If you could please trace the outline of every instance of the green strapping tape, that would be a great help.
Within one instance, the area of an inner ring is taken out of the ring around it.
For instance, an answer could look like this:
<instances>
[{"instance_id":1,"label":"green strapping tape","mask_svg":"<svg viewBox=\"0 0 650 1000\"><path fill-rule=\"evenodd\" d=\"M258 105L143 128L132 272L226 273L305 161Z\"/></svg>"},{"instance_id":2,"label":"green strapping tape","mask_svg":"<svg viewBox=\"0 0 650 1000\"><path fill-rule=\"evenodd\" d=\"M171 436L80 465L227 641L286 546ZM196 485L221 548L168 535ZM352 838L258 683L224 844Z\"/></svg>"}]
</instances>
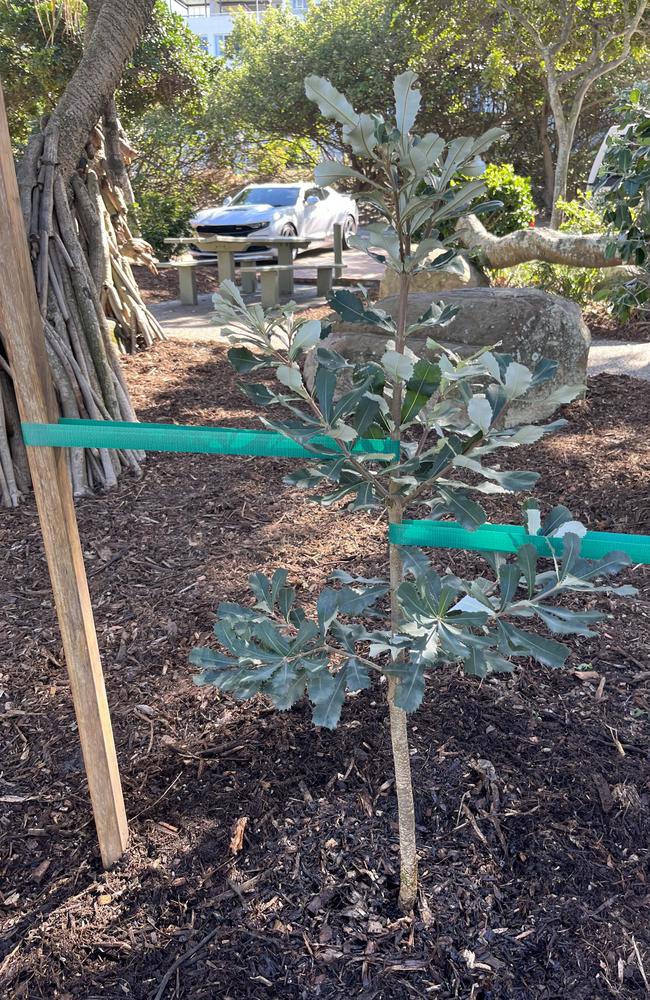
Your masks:
<instances>
[{"instance_id":1,"label":"green strapping tape","mask_svg":"<svg viewBox=\"0 0 650 1000\"><path fill-rule=\"evenodd\" d=\"M391 524L389 528L389 538L392 543L407 546L431 547L494 552L514 553L522 544L531 543L541 556L550 556L549 544L556 554L562 554L563 539L528 534L523 527L515 525L501 525L485 524L473 531L465 529L455 522L440 522L423 519L405 521L400 524ZM580 553L583 558L598 559L613 551L625 551L635 564L650 564L650 536L605 532L588 532L583 536Z\"/></svg>"},{"instance_id":2,"label":"green strapping tape","mask_svg":"<svg viewBox=\"0 0 650 1000\"><path fill-rule=\"evenodd\" d=\"M314 453L277 432L269 431L153 423L122 422L64 419L57 424L22 423L24 443L32 446L97 448L277 457L314 458ZM394 456L396 444L388 439L358 439L352 448L354 452ZM310 441L313 445L336 449L336 440L326 436L317 436Z\"/></svg>"},{"instance_id":3,"label":"green strapping tape","mask_svg":"<svg viewBox=\"0 0 650 1000\"><path fill-rule=\"evenodd\" d=\"M64 419L57 424L22 423L24 441L28 446L77 447L297 458L318 457L297 443L276 432L168 424ZM422 519L389 526L389 538L394 544L467 550L514 553L522 544L531 543L541 556L549 555L549 543L557 554L562 554L563 539L529 535L522 526L484 524L474 531L468 531L455 522L441 522ZM610 532L587 532L582 540L581 556L596 559L616 550L625 551L635 563L650 564L650 536L622 534ZM396 445L389 439L359 439L353 446L353 451L381 455L395 455ZM333 448L337 445L331 437L317 436L310 443Z\"/></svg>"}]
</instances>

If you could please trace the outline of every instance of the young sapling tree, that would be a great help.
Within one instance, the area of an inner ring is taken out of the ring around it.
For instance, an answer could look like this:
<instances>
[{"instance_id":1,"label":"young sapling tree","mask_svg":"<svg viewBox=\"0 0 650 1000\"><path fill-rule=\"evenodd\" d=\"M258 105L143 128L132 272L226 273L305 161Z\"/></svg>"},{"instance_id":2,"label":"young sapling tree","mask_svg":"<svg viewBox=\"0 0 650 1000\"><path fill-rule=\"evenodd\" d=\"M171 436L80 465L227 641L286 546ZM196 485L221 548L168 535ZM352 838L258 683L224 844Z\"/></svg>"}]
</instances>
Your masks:
<instances>
[{"instance_id":1,"label":"young sapling tree","mask_svg":"<svg viewBox=\"0 0 650 1000\"><path fill-rule=\"evenodd\" d=\"M454 252L437 238L436 226L459 215L483 191L480 176L469 180L479 156L501 132L494 129L478 139L460 138L447 143L438 136L412 133L420 102L414 73L407 72L395 79L395 122L357 112L328 81L310 76L305 87L327 118L333 118L357 158L372 161L368 178L339 162L322 162L315 171L318 184L355 175L368 186L363 196L383 219L353 243L399 274L399 307L396 319L348 290L335 291L329 300L343 321L371 324L390 338L380 362L353 364L321 342L330 331L327 322L301 319L293 303L265 314L260 305L246 305L234 283L223 282L215 301L217 315L237 343L228 356L238 373L273 372L276 382L241 385L254 404L271 409L263 424L302 445L310 457L285 481L306 490L323 506L344 504L344 511L383 510L389 523L397 526L410 508L438 518L450 515L470 530L486 522L486 512L475 496L531 490L539 475L526 471L501 471L485 461L498 449L533 443L565 422L507 428L504 420L511 402L552 377L556 363L542 359L532 371L508 355L489 350L464 359L428 337L426 357L417 357L408 345L409 337L443 328L455 310L433 303L413 325L406 322L411 277L422 270L455 267ZM201 669L197 683L212 684L242 700L265 693L278 709L288 709L308 694L316 726L336 727L346 694L371 687L373 676L385 679L394 765L400 841L400 907L407 912L413 909L418 891L418 866L407 718L423 701L427 673L440 665L462 663L465 673L479 678L513 669L513 657L531 657L552 668L562 666L570 650L553 635L592 635L591 626L601 616L595 611L574 612L556 603L563 592L611 590L602 580L630 562L623 552L592 563L579 557L581 527L564 507L555 507L542 523L537 505L529 500L525 514L528 532L549 537L548 558L541 566L534 545L522 545L514 557L489 556L494 578L469 580L436 572L423 552L388 543L388 579L355 577L338 570L317 598L315 616L299 606L285 570L250 576L253 606L221 602L214 630L221 649L194 649L190 660ZM411 235L425 226L434 234L415 247ZM313 351L313 378L306 379L300 364ZM564 535L561 559L549 538ZM558 404L576 395L576 387L558 393ZM537 624L552 636L537 634Z\"/></svg>"}]
</instances>

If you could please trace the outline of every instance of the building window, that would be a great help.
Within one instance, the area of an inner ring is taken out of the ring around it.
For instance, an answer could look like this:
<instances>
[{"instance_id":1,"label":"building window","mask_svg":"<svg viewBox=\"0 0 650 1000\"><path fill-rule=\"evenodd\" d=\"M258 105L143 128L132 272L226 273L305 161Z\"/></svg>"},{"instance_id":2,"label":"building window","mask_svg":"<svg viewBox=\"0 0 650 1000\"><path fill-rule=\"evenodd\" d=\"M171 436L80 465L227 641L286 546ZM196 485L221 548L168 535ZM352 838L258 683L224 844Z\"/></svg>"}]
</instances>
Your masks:
<instances>
[{"instance_id":1,"label":"building window","mask_svg":"<svg viewBox=\"0 0 650 1000\"><path fill-rule=\"evenodd\" d=\"M214 54L216 57L220 57L224 55L225 42L229 36L226 34L216 34L214 37Z\"/></svg>"},{"instance_id":2,"label":"building window","mask_svg":"<svg viewBox=\"0 0 650 1000\"><path fill-rule=\"evenodd\" d=\"M209 52L209 41L208 36L204 35L200 35L199 40L202 48L206 53Z\"/></svg>"},{"instance_id":3,"label":"building window","mask_svg":"<svg viewBox=\"0 0 650 1000\"><path fill-rule=\"evenodd\" d=\"M306 13L308 4L308 0L291 0L291 4L292 10L294 14L300 16Z\"/></svg>"}]
</instances>

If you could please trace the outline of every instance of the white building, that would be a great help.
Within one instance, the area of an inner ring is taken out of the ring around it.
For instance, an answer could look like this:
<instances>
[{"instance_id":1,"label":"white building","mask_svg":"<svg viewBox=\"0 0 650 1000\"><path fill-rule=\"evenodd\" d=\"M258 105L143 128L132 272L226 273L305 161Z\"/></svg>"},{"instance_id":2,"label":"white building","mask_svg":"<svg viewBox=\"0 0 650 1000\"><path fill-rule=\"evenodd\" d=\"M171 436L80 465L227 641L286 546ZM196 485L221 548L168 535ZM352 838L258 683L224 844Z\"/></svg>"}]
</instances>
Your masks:
<instances>
[{"instance_id":1,"label":"white building","mask_svg":"<svg viewBox=\"0 0 650 1000\"><path fill-rule=\"evenodd\" d=\"M200 38L205 49L215 56L222 56L225 40L231 32L233 15L243 10L259 19L265 10L270 6L288 5L296 16L303 16L307 8L307 0L208 0L167 0L170 10L183 17L188 27Z\"/></svg>"}]
</instances>

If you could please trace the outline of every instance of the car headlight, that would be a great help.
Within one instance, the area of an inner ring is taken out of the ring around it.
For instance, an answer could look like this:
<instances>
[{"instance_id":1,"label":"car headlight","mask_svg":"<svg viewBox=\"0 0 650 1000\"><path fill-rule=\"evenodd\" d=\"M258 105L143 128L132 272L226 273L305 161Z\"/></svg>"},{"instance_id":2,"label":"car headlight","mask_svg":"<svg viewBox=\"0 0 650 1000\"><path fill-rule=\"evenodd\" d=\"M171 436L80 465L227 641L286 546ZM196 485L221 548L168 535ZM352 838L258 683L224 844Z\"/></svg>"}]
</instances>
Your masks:
<instances>
[{"instance_id":1,"label":"car headlight","mask_svg":"<svg viewBox=\"0 0 650 1000\"><path fill-rule=\"evenodd\" d=\"M264 221L253 223L248 224L248 228L252 231L260 230L266 228L271 224L270 220L266 220L268 221Z\"/></svg>"}]
</instances>

